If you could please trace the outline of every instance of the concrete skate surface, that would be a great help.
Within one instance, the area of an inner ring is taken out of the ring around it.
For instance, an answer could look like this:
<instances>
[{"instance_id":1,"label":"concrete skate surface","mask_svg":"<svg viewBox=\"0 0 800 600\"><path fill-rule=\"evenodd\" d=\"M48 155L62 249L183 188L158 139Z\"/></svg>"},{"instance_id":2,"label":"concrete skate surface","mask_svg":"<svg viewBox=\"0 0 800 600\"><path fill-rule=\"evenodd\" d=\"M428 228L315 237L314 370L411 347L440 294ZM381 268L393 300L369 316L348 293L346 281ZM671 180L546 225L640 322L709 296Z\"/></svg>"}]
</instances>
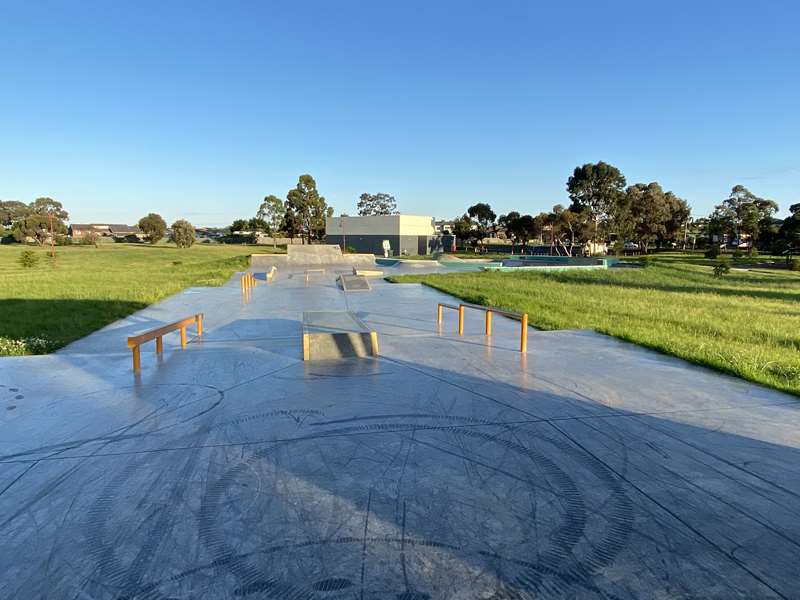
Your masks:
<instances>
[{"instance_id":1,"label":"concrete skate surface","mask_svg":"<svg viewBox=\"0 0 800 600\"><path fill-rule=\"evenodd\" d=\"M346 294L336 283L336 267L307 281L302 269L288 265L269 284L256 268L257 287L243 297L237 275L223 288L192 288L106 327L50 356L0 358L0 598L232 598L347 599L720 598L800 598L800 406L794 398L588 331L530 332L528 355L518 353L519 323L495 316L493 337L484 338L482 312L467 310L465 336L456 335L456 313L447 310L441 329L436 326L436 303L455 299L420 285L395 285L373 278L371 293ZM380 358L302 362L303 311L351 311L380 337ZM157 360L153 343L142 348L142 374L133 376L126 337L197 312L205 313L205 335L181 350L177 333L166 336L164 357ZM388 275L426 266L381 266Z\"/></svg>"}]
</instances>

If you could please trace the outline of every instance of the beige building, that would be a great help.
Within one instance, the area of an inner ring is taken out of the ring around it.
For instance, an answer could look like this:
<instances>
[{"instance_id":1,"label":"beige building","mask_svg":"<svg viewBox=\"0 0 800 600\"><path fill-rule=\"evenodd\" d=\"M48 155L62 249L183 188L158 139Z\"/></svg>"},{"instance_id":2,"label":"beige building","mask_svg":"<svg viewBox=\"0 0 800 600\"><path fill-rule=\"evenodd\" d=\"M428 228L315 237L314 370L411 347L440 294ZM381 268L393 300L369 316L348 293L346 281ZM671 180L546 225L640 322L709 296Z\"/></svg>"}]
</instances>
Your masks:
<instances>
[{"instance_id":1,"label":"beige building","mask_svg":"<svg viewBox=\"0 0 800 600\"><path fill-rule=\"evenodd\" d=\"M384 255L384 250L387 245L389 256L408 255L425 255L432 252L435 242L434 219L429 216L423 216L395 214L393 215L361 216L352 217L348 216L330 217L326 219L326 243L338 245L343 248L350 248L357 252Z\"/></svg>"}]
</instances>

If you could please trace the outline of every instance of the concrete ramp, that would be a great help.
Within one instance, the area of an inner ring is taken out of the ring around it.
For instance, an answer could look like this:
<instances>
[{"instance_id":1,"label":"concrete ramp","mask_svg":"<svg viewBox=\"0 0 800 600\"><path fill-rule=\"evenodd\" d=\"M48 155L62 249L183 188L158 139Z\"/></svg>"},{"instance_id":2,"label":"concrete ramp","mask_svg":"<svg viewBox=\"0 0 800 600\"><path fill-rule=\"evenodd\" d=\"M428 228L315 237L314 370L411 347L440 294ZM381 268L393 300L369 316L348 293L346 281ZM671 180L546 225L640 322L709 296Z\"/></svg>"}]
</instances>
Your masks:
<instances>
[{"instance_id":1,"label":"concrete ramp","mask_svg":"<svg viewBox=\"0 0 800 600\"><path fill-rule=\"evenodd\" d=\"M377 333L369 329L354 313L346 311L316 311L303 313L303 361L318 360L331 360L358 357L378 356L378 350Z\"/></svg>"},{"instance_id":2,"label":"concrete ramp","mask_svg":"<svg viewBox=\"0 0 800 600\"><path fill-rule=\"evenodd\" d=\"M290 263L307 265L318 264L323 265L343 263L343 256L341 249L338 245L313 245L292 245L287 247L287 256Z\"/></svg>"},{"instance_id":3,"label":"concrete ramp","mask_svg":"<svg viewBox=\"0 0 800 600\"><path fill-rule=\"evenodd\" d=\"M287 254L255 254L251 256L251 267L269 269L272 265L278 268L290 266L332 266L375 267L375 257L371 254L343 254L338 245L312 244L308 245L288 245Z\"/></svg>"},{"instance_id":4,"label":"concrete ramp","mask_svg":"<svg viewBox=\"0 0 800 600\"><path fill-rule=\"evenodd\" d=\"M371 289L369 282L365 276L346 274L341 274L338 279L343 291L348 292L370 291Z\"/></svg>"}]
</instances>

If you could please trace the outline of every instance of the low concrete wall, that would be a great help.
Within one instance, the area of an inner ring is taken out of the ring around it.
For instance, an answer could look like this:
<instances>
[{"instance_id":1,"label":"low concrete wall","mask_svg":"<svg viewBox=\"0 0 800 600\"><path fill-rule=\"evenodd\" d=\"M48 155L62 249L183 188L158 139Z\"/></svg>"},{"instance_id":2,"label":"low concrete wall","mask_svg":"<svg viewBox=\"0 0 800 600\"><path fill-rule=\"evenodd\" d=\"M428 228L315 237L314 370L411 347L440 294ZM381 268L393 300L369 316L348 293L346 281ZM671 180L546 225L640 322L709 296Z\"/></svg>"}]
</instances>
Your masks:
<instances>
[{"instance_id":1,"label":"low concrete wall","mask_svg":"<svg viewBox=\"0 0 800 600\"><path fill-rule=\"evenodd\" d=\"M306 255L302 257L291 257L285 254L253 254L251 257L251 267L261 269L268 270L273 266L280 270L292 267L311 266L318 266L367 267L375 265L375 256L371 254L345 254L338 257L333 257Z\"/></svg>"}]
</instances>

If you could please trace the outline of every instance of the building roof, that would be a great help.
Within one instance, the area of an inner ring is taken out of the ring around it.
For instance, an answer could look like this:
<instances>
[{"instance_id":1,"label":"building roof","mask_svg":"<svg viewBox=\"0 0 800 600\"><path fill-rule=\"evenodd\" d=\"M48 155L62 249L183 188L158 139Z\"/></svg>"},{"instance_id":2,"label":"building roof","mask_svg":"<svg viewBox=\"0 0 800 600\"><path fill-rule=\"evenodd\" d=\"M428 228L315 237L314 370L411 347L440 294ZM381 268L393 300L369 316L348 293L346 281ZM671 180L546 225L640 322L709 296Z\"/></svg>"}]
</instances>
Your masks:
<instances>
[{"instance_id":1,"label":"building roof","mask_svg":"<svg viewBox=\"0 0 800 600\"><path fill-rule=\"evenodd\" d=\"M141 232L138 226L121 224L110 224L106 227L114 234L137 234Z\"/></svg>"}]
</instances>

